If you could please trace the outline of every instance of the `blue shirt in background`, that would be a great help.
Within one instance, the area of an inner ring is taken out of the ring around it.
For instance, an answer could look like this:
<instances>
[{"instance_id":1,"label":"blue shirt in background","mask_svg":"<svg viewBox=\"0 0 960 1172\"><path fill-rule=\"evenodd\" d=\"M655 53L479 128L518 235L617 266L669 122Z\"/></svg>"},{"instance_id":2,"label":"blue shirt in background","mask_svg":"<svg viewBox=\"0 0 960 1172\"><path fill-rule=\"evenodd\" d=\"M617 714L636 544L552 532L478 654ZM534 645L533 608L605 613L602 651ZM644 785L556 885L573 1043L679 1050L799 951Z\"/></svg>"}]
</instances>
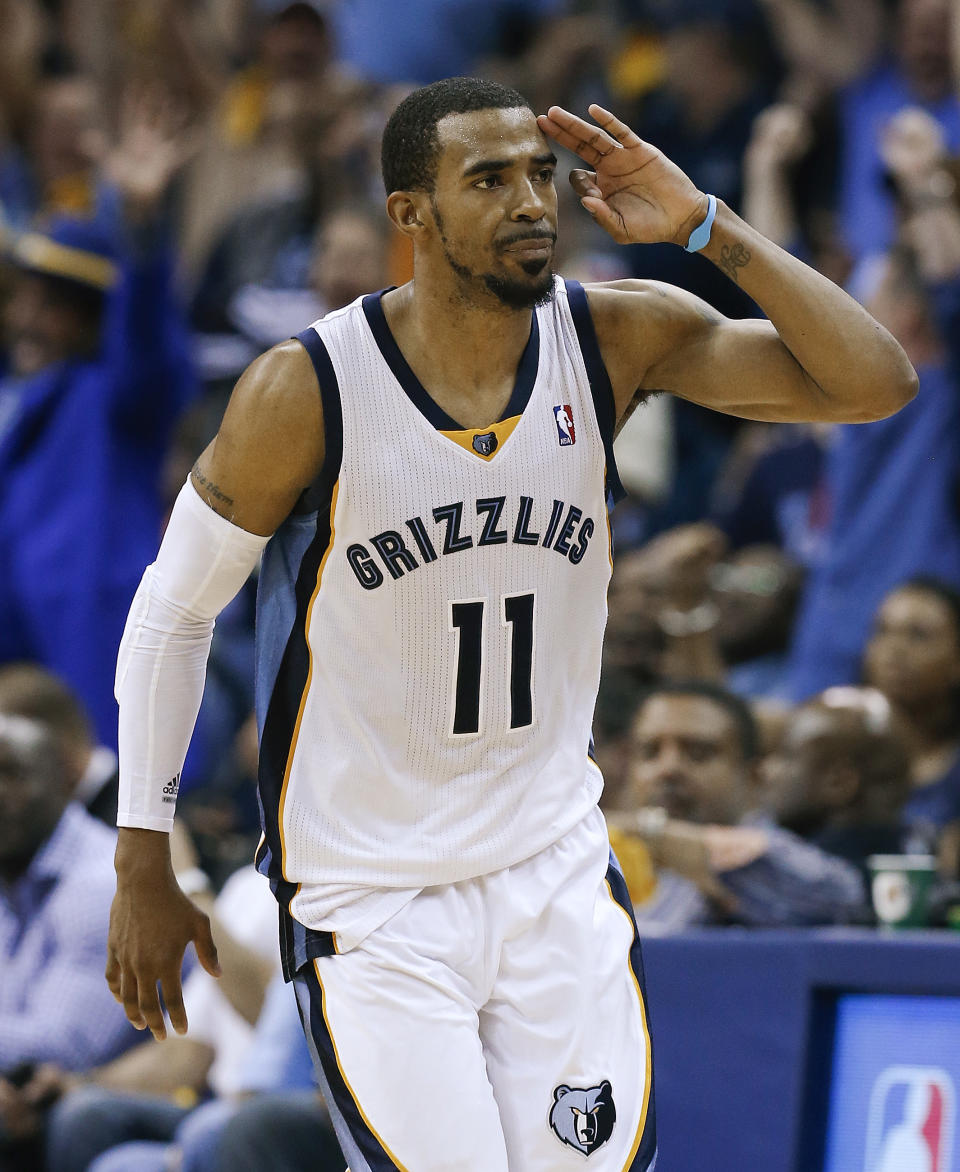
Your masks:
<instances>
[{"instance_id":1,"label":"blue shirt in background","mask_svg":"<svg viewBox=\"0 0 960 1172\"><path fill-rule=\"evenodd\" d=\"M104 979L109 911L115 888L113 861L117 835L74 803L70 805L23 875L10 885L0 881L0 1075L23 1062L49 1062L71 1071L85 1071L103 1063L143 1038L128 1022L120 1005L115 1001Z\"/></svg>"},{"instance_id":2,"label":"blue shirt in background","mask_svg":"<svg viewBox=\"0 0 960 1172\"><path fill-rule=\"evenodd\" d=\"M796 625L791 655L790 692L799 701L832 685L858 682L862 652L874 615L883 597L896 585L917 574L932 574L960 586L960 529L955 498L960 460L960 392L947 366L928 366L918 371L921 386L915 399L892 417L873 423L841 426L827 456L826 476L831 506L827 555L809 578Z\"/></svg>"}]
</instances>

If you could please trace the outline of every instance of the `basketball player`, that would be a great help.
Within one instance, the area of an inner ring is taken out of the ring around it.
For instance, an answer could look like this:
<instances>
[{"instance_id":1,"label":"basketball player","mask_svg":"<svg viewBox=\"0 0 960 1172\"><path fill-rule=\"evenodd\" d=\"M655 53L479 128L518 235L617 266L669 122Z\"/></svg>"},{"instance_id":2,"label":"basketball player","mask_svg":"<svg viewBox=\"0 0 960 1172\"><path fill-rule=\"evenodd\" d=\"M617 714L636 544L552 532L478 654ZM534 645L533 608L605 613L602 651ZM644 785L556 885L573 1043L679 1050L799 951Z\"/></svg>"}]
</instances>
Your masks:
<instances>
[{"instance_id":1,"label":"basketball player","mask_svg":"<svg viewBox=\"0 0 960 1172\"><path fill-rule=\"evenodd\" d=\"M588 753L610 571L607 497L619 488L612 450L614 431L636 401L664 390L727 412L760 420L871 420L890 414L913 396L916 376L895 341L841 290L757 234L606 110L592 106L593 125L557 107L537 119L520 94L483 81L453 78L414 92L395 110L382 140L388 217L413 242L416 275L408 285L357 300L257 359L239 381L218 434L181 492L159 553L135 597L119 657L121 824L107 979L133 1022L163 1037L158 982L175 1030L187 1029L179 990L182 953L191 939L211 972L217 961L206 921L178 889L167 861L177 779L199 702L213 620L263 554L258 621L259 786L265 824L257 859L281 903L281 951L351 1172L552 1172L557 1169L650 1170L656 1161L650 1044L640 958L629 902L596 805L602 780ZM552 274L558 214L551 139L577 152L588 166L571 177L587 212L620 243L666 241L703 252L760 304L770 321L727 321L685 291L637 280L583 288Z\"/></svg>"}]
</instances>

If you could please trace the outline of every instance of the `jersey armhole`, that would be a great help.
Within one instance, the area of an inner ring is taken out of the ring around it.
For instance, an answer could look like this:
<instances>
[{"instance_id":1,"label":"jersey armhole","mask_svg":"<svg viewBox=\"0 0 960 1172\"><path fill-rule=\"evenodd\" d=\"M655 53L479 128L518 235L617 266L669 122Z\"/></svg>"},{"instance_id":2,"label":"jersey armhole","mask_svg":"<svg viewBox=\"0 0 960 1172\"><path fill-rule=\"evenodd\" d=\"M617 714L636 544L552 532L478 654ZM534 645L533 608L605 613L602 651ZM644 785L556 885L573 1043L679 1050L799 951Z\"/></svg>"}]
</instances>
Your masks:
<instances>
[{"instance_id":1,"label":"jersey armhole","mask_svg":"<svg viewBox=\"0 0 960 1172\"><path fill-rule=\"evenodd\" d=\"M333 488L339 477L342 459L343 437L342 408L338 380L327 348L316 329L311 326L294 336L305 348L312 362L318 381L322 406L324 430L324 461L320 473L299 499L293 511L296 516L318 511L328 506L332 497Z\"/></svg>"},{"instance_id":2,"label":"jersey armhole","mask_svg":"<svg viewBox=\"0 0 960 1172\"><path fill-rule=\"evenodd\" d=\"M616 465L613 444L616 422L616 411L612 386L601 353L585 290L579 282L572 280L564 280L572 319L577 335L589 382L596 417L600 430L606 458L606 483L605 488L608 504L612 505L626 496Z\"/></svg>"}]
</instances>

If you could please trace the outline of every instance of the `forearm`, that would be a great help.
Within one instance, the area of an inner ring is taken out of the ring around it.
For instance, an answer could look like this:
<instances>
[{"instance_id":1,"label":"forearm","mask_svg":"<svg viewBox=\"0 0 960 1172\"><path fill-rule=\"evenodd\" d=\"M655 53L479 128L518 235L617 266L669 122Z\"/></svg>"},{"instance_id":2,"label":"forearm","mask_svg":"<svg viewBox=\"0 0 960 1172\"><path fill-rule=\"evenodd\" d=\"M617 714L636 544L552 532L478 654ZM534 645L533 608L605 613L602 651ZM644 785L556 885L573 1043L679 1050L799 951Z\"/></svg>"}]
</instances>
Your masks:
<instances>
[{"instance_id":1,"label":"forearm","mask_svg":"<svg viewBox=\"0 0 960 1172\"><path fill-rule=\"evenodd\" d=\"M779 829L768 829L769 847L760 857L744 866L720 872L719 878L736 899L737 919L754 926L795 926L857 922L863 919L866 908L866 894L860 873L853 865Z\"/></svg>"},{"instance_id":2,"label":"forearm","mask_svg":"<svg viewBox=\"0 0 960 1172\"><path fill-rule=\"evenodd\" d=\"M215 615L235 596L255 564L267 539L244 531L214 512L188 483L178 498L156 561L146 572L128 617L117 661L116 694L120 707L119 730L120 780L118 826L168 832L172 829L180 773L200 705Z\"/></svg>"},{"instance_id":3,"label":"forearm","mask_svg":"<svg viewBox=\"0 0 960 1172\"><path fill-rule=\"evenodd\" d=\"M798 236L798 227L793 198L784 168L772 163L751 157L749 152L745 161L744 176L745 180L743 205L744 219L755 229L784 249L788 249Z\"/></svg>"},{"instance_id":4,"label":"forearm","mask_svg":"<svg viewBox=\"0 0 960 1172\"><path fill-rule=\"evenodd\" d=\"M893 413L911 399L916 391L916 375L900 344L843 290L760 234L720 202L710 241L701 252L754 299L776 329L781 340L803 372L821 403L823 419L873 420Z\"/></svg>"}]
</instances>

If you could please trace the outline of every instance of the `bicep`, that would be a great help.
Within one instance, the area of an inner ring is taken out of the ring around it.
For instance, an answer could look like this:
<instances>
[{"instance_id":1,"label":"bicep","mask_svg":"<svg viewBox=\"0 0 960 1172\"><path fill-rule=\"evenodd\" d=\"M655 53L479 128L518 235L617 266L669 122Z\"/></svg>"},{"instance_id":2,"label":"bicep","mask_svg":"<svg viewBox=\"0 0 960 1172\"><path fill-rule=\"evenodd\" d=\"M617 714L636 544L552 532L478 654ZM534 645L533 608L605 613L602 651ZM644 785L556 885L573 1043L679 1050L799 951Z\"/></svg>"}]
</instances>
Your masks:
<instances>
[{"instance_id":1,"label":"bicep","mask_svg":"<svg viewBox=\"0 0 960 1172\"><path fill-rule=\"evenodd\" d=\"M198 493L217 513L249 532L265 536L272 534L290 513L299 497L321 471L324 453L323 415L317 379L307 352L299 342L284 342L255 361L237 383L217 434L195 465L190 477Z\"/></svg>"}]
</instances>

